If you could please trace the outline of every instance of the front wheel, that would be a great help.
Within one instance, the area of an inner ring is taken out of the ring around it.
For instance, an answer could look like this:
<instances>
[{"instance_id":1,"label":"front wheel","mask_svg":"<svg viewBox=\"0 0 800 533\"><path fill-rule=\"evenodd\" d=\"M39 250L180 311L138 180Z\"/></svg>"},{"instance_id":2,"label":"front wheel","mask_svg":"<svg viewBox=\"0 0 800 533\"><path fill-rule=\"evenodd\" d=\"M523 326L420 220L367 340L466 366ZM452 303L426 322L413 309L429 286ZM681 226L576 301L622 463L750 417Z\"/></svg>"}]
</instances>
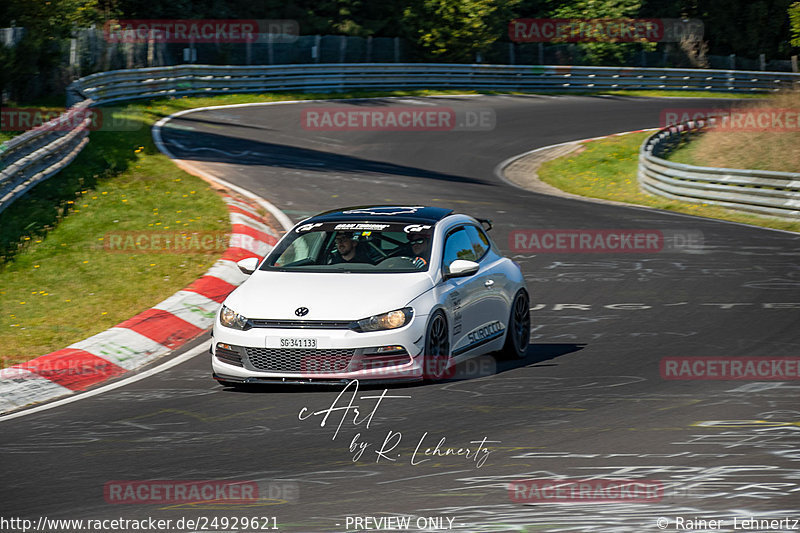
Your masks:
<instances>
[{"instance_id":1,"label":"front wheel","mask_svg":"<svg viewBox=\"0 0 800 533\"><path fill-rule=\"evenodd\" d=\"M425 379L433 381L441 380L444 376L448 368L450 361L450 348L449 331L446 319L443 312L437 311L429 321L426 333L425 347L423 356L424 374Z\"/></svg>"},{"instance_id":2,"label":"front wheel","mask_svg":"<svg viewBox=\"0 0 800 533\"><path fill-rule=\"evenodd\" d=\"M520 290L516 294L512 302L505 343L501 353L502 356L507 359L520 359L525 358L530 339L530 309L528 293L524 290Z\"/></svg>"}]
</instances>

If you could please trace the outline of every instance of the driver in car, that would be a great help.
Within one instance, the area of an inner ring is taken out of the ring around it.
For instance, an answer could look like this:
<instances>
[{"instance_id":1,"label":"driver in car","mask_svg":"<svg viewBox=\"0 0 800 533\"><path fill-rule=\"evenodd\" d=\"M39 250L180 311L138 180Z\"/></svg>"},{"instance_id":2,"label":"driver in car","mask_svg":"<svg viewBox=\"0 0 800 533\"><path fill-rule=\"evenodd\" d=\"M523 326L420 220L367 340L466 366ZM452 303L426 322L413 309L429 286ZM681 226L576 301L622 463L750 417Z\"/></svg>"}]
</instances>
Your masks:
<instances>
[{"instance_id":1,"label":"driver in car","mask_svg":"<svg viewBox=\"0 0 800 533\"><path fill-rule=\"evenodd\" d=\"M359 245L357 240L357 235L352 235L345 233L338 233L335 238L336 249L331 254L328 264L353 263L373 263L367 255Z\"/></svg>"},{"instance_id":2,"label":"driver in car","mask_svg":"<svg viewBox=\"0 0 800 533\"><path fill-rule=\"evenodd\" d=\"M429 249L429 235L425 234L412 235L409 241L410 243L410 254L409 254L415 267L421 269L428 265Z\"/></svg>"}]
</instances>

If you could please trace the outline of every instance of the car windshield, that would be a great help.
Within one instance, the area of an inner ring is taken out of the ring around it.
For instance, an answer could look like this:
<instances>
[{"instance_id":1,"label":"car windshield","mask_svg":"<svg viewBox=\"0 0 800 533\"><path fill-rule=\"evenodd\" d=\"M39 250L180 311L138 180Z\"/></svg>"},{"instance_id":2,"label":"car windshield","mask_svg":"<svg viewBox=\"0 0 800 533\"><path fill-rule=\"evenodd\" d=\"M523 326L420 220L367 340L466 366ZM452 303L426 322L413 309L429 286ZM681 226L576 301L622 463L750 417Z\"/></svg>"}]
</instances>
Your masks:
<instances>
[{"instance_id":1,"label":"car windshield","mask_svg":"<svg viewBox=\"0 0 800 533\"><path fill-rule=\"evenodd\" d=\"M433 224L403 223L367 222L363 221L345 222L338 221L301 224L293 229L291 233L278 244L261 267L262 270L330 272L354 272L377 273L415 272L428 271Z\"/></svg>"}]
</instances>

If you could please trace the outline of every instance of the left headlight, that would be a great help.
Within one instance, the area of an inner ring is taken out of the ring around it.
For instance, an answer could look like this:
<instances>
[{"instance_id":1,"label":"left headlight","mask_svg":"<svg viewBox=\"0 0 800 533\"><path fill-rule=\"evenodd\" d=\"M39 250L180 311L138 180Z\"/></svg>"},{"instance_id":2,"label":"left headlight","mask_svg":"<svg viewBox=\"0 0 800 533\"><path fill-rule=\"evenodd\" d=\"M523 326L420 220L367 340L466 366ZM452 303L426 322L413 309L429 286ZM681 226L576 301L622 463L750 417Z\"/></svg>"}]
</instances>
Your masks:
<instances>
[{"instance_id":1,"label":"left headlight","mask_svg":"<svg viewBox=\"0 0 800 533\"><path fill-rule=\"evenodd\" d=\"M230 308L223 305L220 312L220 322L223 326L240 330L244 330L247 323L247 318L237 313Z\"/></svg>"},{"instance_id":2,"label":"left headlight","mask_svg":"<svg viewBox=\"0 0 800 533\"><path fill-rule=\"evenodd\" d=\"M358 332L367 332L394 329L404 326L410 321L413 315L413 311L411 307L400 309L358 320L355 324L352 329Z\"/></svg>"}]
</instances>

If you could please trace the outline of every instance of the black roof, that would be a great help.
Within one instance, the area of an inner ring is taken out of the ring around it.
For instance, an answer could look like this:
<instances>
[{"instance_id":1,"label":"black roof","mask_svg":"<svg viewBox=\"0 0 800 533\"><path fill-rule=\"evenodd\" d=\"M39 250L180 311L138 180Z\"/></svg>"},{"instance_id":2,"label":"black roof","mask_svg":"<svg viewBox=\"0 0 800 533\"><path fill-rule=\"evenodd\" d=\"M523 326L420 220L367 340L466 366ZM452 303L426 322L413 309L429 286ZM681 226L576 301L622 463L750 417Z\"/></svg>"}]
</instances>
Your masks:
<instances>
[{"instance_id":1,"label":"black roof","mask_svg":"<svg viewBox=\"0 0 800 533\"><path fill-rule=\"evenodd\" d=\"M403 206L380 205L376 206L360 206L341 208L321 213L304 222L365 221L372 221L376 220L405 222L406 221L435 223L453 213L453 209L423 206Z\"/></svg>"}]
</instances>

